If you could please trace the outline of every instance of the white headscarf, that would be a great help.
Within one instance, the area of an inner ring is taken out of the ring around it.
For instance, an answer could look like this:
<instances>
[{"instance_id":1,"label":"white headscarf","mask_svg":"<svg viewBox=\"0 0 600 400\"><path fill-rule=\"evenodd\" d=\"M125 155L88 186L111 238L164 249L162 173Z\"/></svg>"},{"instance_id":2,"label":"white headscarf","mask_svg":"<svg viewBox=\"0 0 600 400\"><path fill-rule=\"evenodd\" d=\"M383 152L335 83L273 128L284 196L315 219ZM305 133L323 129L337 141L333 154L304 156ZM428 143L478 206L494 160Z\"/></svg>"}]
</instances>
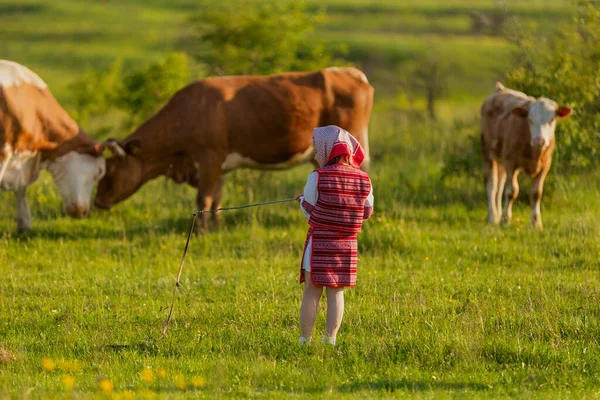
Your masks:
<instances>
[{"instance_id":1,"label":"white headscarf","mask_svg":"<svg viewBox=\"0 0 600 400\"><path fill-rule=\"evenodd\" d=\"M313 132L314 144L316 153L315 158L321 168L334 158L341 155L346 155L353 166L359 168L364 158L364 152L358 141L347 131L335 125L314 128Z\"/></svg>"}]
</instances>

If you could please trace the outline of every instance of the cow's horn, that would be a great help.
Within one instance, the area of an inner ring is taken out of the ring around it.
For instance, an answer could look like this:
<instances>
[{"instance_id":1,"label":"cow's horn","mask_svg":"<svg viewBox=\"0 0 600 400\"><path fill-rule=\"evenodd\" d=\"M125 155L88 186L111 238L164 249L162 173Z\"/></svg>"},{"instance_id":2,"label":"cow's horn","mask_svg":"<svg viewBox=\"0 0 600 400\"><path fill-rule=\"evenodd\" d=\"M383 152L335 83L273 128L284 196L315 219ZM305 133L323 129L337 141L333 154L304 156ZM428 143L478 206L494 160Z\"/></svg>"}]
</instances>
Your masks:
<instances>
[{"instance_id":1,"label":"cow's horn","mask_svg":"<svg viewBox=\"0 0 600 400\"><path fill-rule=\"evenodd\" d=\"M122 158L126 156L126 154L125 150L124 150L116 139L109 139L104 142L105 147L109 149L112 153L118 157Z\"/></svg>"}]
</instances>

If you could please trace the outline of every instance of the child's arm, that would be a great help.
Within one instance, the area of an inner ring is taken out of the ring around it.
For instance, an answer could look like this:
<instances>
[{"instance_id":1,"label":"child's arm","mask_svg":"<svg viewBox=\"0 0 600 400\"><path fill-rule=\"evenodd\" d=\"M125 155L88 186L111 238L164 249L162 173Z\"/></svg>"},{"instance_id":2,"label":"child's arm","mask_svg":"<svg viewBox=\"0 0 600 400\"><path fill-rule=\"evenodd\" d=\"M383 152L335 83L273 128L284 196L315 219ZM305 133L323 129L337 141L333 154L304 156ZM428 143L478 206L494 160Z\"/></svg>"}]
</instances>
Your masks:
<instances>
[{"instance_id":1,"label":"child's arm","mask_svg":"<svg viewBox=\"0 0 600 400\"><path fill-rule=\"evenodd\" d=\"M308 176L303 195L300 198L300 207L307 219L310 218L310 215L316 204L318 197L318 192L317 188L318 182L318 172L314 171Z\"/></svg>"},{"instance_id":2,"label":"child's arm","mask_svg":"<svg viewBox=\"0 0 600 400\"><path fill-rule=\"evenodd\" d=\"M371 188L364 205L364 212L363 219L366 220L370 218L373 212L374 208L374 199L372 186L371 184Z\"/></svg>"}]
</instances>

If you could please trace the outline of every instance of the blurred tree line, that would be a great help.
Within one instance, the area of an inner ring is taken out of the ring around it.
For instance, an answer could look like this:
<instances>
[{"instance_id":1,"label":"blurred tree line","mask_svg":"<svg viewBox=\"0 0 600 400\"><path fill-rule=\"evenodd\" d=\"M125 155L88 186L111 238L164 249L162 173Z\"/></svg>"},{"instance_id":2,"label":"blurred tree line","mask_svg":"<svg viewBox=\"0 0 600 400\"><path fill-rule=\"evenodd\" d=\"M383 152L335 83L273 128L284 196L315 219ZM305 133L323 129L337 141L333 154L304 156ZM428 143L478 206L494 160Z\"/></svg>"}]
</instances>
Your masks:
<instances>
[{"instance_id":1,"label":"blurred tree line","mask_svg":"<svg viewBox=\"0 0 600 400\"><path fill-rule=\"evenodd\" d=\"M129 131L147 119L177 91L193 80L212 75L265 74L296 70L313 70L329 66L333 61L333 53L343 53L344 49L328 47L324 41L314 38L311 34L316 26L325 20L325 12L309 13L304 2L295 0L223 0L218 2L203 0L199 6L199 11L188 20L195 28L197 45L194 53L173 53L158 61L139 68L126 68L121 60L117 60L106 70L90 71L69 85L73 116L84 126L92 117L97 119L113 111L118 112L123 120L123 128Z\"/></svg>"}]
</instances>

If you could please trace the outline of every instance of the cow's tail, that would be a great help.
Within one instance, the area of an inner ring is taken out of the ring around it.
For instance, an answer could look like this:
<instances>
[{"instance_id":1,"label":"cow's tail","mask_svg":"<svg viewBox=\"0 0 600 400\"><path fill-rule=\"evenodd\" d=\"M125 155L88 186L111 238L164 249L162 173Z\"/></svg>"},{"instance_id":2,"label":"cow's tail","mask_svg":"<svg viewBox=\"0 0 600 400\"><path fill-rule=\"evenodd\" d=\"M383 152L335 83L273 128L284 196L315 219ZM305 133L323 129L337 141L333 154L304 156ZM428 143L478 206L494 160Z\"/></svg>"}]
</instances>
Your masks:
<instances>
[{"instance_id":1,"label":"cow's tail","mask_svg":"<svg viewBox=\"0 0 600 400\"><path fill-rule=\"evenodd\" d=\"M365 107L366 119L364 124L362 137L363 139L363 145L365 156L361 169L366 172L368 172L370 165L370 149L368 133L368 128L371 117L371 115L374 99L374 88L369 84L369 100L366 102Z\"/></svg>"}]
</instances>

